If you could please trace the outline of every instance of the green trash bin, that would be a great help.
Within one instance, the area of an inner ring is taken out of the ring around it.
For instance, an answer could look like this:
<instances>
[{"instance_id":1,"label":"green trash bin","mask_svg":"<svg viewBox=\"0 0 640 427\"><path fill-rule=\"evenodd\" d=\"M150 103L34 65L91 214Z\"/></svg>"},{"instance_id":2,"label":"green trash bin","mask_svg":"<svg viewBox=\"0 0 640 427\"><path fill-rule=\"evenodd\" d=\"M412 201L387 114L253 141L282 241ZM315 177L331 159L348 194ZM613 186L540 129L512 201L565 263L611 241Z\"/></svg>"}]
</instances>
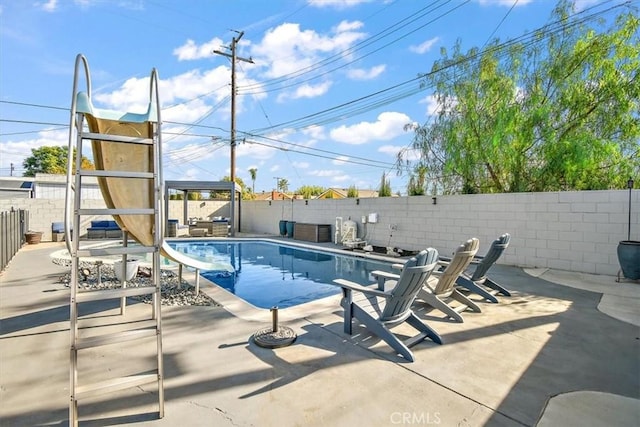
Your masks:
<instances>
[{"instance_id":1,"label":"green trash bin","mask_svg":"<svg viewBox=\"0 0 640 427\"><path fill-rule=\"evenodd\" d=\"M287 221L286 225L287 235L288 238L293 238L295 227L295 221Z\"/></svg>"}]
</instances>

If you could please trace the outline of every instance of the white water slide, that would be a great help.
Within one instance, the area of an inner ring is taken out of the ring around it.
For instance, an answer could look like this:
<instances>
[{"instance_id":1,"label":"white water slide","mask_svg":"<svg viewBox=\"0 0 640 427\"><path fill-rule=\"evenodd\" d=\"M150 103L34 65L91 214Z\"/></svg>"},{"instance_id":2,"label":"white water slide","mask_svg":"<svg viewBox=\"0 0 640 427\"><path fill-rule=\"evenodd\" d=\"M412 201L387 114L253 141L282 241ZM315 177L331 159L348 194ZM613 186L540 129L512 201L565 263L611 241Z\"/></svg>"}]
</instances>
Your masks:
<instances>
[{"instance_id":1,"label":"white water slide","mask_svg":"<svg viewBox=\"0 0 640 427\"><path fill-rule=\"evenodd\" d=\"M147 246L154 246L154 234L158 225L161 239L161 255L180 264L200 270L218 270L235 271L230 263L195 259L173 249L164 238L165 218L154 203L163 195L154 185L154 180L148 177L153 174L159 174L161 179L161 153L160 108L157 93L157 83L152 75L150 99L146 113L139 114L94 108L91 98L91 85L88 70L86 71L87 91L75 94L75 112L80 113L90 133L104 135L114 135L111 141L93 139L91 143L97 180L108 209L119 209L124 213L112 215L120 228L127 231L129 236L142 245ZM133 137L142 141L156 139L158 144L133 143L119 141L118 137ZM161 220L156 222L155 213L138 213L130 214L129 212L149 212L155 208ZM66 226L66 231L73 228L69 217ZM114 172L123 174L124 178L114 177ZM138 174L141 178L130 178ZM81 158L76 153L76 161ZM101 171L111 171L111 173L101 173Z\"/></svg>"}]
</instances>

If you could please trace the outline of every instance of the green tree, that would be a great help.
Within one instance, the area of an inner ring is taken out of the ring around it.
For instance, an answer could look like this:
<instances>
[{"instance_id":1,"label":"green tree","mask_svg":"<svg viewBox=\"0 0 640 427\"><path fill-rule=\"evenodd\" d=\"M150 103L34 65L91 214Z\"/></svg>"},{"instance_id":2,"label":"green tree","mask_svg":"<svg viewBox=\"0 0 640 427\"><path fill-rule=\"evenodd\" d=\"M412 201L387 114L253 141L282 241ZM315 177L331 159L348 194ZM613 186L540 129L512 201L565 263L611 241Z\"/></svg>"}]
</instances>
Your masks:
<instances>
[{"instance_id":1,"label":"green tree","mask_svg":"<svg viewBox=\"0 0 640 427\"><path fill-rule=\"evenodd\" d=\"M249 200L253 198L253 195L250 189L246 186L244 182L240 177L236 176L235 179L235 183L239 185L242 189L241 196L242 200ZM220 192L216 192L216 197L221 198L230 199L230 192ZM224 176L221 181L230 182L231 180L230 176ZM220 193L225 193L221 195Z\"/></svg>"},{"instance_id":2,"label":"green tree","mask_svg":"<svg viewBox=\"0 0 640 427\"><path fill-rule=\"evenodd\" d=\"M23 166L25 170L23 176L33 177L36 173L59 174L66 174L67 170L68 146L43 146L30 151L33 153L23 161ZM86 157L82 156L82 169L94 169L94 165ZM73 166L75 167L75 150L74 148Z\"/></svg>"},{"instance_id":3,"label":"green tree","mask_svg":"<svg viewBox=\"0 0 640 427\"><path fill-rule=\"evenodd\" d=\"M410 177L407 189L407 194L410 196L424 195L426 188L426 183L427 167L424 165L418 165L415 169L415 173L412 173Z\"/></svg>"},{"instance_id":4,"label":"green tree","mask_svg":"<svg viewBox=\"0 0 640 427\"><path fill-rule=\"evenodd\" d=\"M255 194L255 182L257 177L257 173L258 169L254 167L253 168L249 168L248 170L250 174L252 182L252 193Z\"/></svg>"},{"instance_id":5,"label":"green tree","mask_svg":"<svg viewBox=\"0 0 640 427\"><path fill-rule=\"evenodd\" d=\"M287 193L289 184L287 179L283 178L279 178L277 184L277 189L282 192L285 193Z\"/></svg>"},{"instance_id":6,"label":"green tree","mask_svg":"<svg viewBox=\"0 0 640 427\"><path fill-rule=\"evenodd\" d=\"M347 198L357 198L358 196L358 191L355 185L353 185L349 187L347 193Z\"/></svg>"},{"instance_id":7,"label":"green tree","mask_svg":"<svg viewBox=\"0 0 640 427\"><path fill-rule=\"evenodd\" d=\"M294 193L302 195L305 199L309 199L313 197L323 193L326 189L320 186L316 186L304 185L299 188Z\"/></svg>"},{"instance_id":8,"label":"green tree","mask_svg":"<svg viewBox=\"0 0 640 427\"><path fill-rule=\"evenodd\" d=\"M378 196L381 197L389 197L392 195L392 191L391 187L390 182L387 178L386 173L383 173L382 176L380 186L378 192Z\"/></svg>"},{"instance_id":9,"label":"green tree","mask_svg":"<svg viewBox=\"0 0 640 427\"><path fill-rule=\"evenodd\" d=\"M640 137L640 44L638 11L627 4L615 6L621 11L608 29L587 27L594 22L575 17L573 2L561 0L553 13L550 24L535 32L533 37L518 42L501 44L497 39L481 50L475 47L464 53L458 41L451 55L443 48L442 57L425 77L424 85L435 88L439 111L432 121L415 129L413 147L421 153L419 165L428 167L427 175L443 193L457 192L470 193L576 190L623 188L629 176L637 176L640 171L640 152L638 141Z\"/></svg>"}]
</instances>

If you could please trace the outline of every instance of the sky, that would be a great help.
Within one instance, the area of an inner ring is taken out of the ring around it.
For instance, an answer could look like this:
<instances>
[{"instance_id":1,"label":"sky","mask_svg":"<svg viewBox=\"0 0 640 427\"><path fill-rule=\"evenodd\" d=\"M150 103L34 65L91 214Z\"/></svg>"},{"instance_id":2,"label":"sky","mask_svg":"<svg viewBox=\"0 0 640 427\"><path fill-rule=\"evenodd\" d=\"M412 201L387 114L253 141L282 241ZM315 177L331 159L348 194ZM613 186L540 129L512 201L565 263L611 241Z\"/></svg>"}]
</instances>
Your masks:
<instances>
[{"instance_id":1,"label":"sky","mask_svg":"<svg viewBox=\"0 0 640 427\"><path fill-rule=\"evenodd\" d=\"M429 72L443 49L451 51L458 40L464 49L483 46L494 37L505 41L548 24L555 0L293 0L0 0L0 176L22 176L24 159L37 147L67 145L75 57L81 53L87 58L90 69L93 102L97 107L121 111L144 112L148 101L150 71L158 70L163 134L163 177L167 180L217 181L230 174L231 104L231 63L228 55L233 39L237 40L235 75L236 175L257 193L274 189L278 179L286 179L290 191L306 185L340 188L377 189L385 173L394 193L406 194L409 174L405 167L398 175L397 156L400 151L408 161L418 156L411 148L413 133L406 126L427 124L437 110L434 89L421 86L420 75ZM576 11L605 9L619 2L615 0L579 0ZM255 183L251 179L251 168L257 169Z\"/></svg>"}]
</instances>

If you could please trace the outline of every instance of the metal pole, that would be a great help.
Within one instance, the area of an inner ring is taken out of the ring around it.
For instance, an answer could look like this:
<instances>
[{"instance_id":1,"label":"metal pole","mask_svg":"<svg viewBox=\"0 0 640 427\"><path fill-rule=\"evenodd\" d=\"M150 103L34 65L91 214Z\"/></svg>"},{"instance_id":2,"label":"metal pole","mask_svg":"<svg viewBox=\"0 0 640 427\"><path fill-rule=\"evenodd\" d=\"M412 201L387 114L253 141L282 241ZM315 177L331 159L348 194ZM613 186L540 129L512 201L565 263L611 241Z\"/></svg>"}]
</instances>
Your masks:
<instances>
[{"instance_id":1,"label":"metal pole","mask_svg":"<svg viewBox=\"0 0 640 427\"><path fill-rule=\"evenodd\" d=\"M235 128L236 126L235 119L236 81L235 77L236 61L236 47L237 43L244 33L242 31L237 38L232 38L231 53L231 129L230 136L231 140L230 165L230 181L235 184L235 159L236 137L236 132Z\"/></svg>"},{"instance_id":2,"label":"metal pole","mask_svg":"<svg viewBox=\"0 0 640 427\"><path fill-rule=\"evenodd\" d=\"M629 178L628 182L627 180L627 185L629 189L629 202L628 207L629 205L628 214L628 239L626 240L630 241L631 239L630 235L631 221L631 203L632 189L634 185L634 182L632 178Z\"/></svg>"},{"instance_id":3,"label":"metal pole","mask_svg":"<svg viewBox=\"0 0 640 427\"><path fill-rule=\"evenodd\" d=\"M278 332L278 308L279 307L275 306L271 308L272 318L272 332Z\"/></svg>"}]
</instances>

